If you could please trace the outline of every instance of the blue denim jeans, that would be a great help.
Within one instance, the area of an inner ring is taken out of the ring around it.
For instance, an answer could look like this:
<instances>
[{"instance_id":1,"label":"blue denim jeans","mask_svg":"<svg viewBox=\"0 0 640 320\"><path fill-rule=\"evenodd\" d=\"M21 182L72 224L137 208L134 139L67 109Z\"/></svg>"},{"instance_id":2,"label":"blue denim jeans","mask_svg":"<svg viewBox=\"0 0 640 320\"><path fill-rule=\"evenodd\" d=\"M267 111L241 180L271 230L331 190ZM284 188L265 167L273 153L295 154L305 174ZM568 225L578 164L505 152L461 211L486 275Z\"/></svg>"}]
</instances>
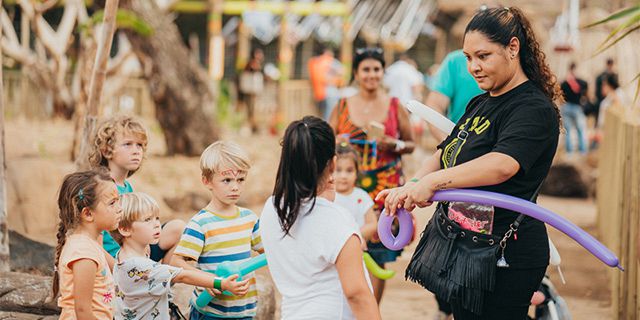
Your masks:
<instances>
[{"instance_id":1,"label":"blue denim jeans","mask_svg":"<svg viewBox=\"0 0 640 320\"><path fill-rule=\"evenodd\" d=\"M566 130L565 145L566 150L569 154L573 152L573 148L572 133L574 129L576 130L578 142L578 149L583 154L587 154L587 131L586 118L581 106L573 103L567 103L562 106L562 111L563 123Z\"/></svg>"}]
</instances>

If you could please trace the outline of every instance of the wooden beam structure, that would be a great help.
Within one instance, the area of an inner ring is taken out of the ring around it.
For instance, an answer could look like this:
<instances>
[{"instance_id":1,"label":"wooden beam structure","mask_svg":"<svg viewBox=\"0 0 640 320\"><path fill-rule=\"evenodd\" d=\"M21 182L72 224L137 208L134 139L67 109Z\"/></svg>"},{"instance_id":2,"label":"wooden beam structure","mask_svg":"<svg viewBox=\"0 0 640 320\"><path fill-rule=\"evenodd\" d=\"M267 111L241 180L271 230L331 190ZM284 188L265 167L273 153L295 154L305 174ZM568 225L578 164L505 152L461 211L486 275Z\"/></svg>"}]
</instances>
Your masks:
<instances>
[{"instance_id":1,"label":"wooden beam structure","mask_svg":"<svg viewBox=\"0 0 640 320\"><path fill-rule=\"evenodd\" d=\"M209 0L209 8L208 23L207 27L209 43L208 68L209 75L214 81L218 81L222 79L224 74L224 55L225 43L224 38L222 35L222 9L224 1L222 0Z\"/></svg>"},{"instance_id":2,"label":"wooden beam structure","mask_svg":"<svg viewBox=\"0 0 640 320\"><path fill-rule=\"evenodd\" d=\"M343 35L341 44L340 55L340 62L342 63L344 70L344 83L348 83L351 76L352 69L353 51L353 42L347 35L351 28L352 20L352 16L349 14L345 14L343 20ZM343 0L343 4L347 5L348 0ZM351 12L351 8L349 8L348 12Z\"/></svg>"},{"instance_id":3,"label":"wooden beam structure","mask_svg":"<svg viewBox=\"0 0 640 320\"><path fill-rule=\"evenodd\" d=\"M226 15L240 15L246 11L258 11L267 12L278 15L284 14L285 12L297 15L305 16L313 14L318 14L324 16L343 16L349 14L348 6L342 2L316 2L312 3L291 1L289 2L252 1L246 0L232 0L230 1L224 1L222 5L222 13ZM185 0L176 2L172 7L172 11L182 13L206 13L210 10L207 1Z\"/></svg>"},{"instance_id":4,"label":"wooden beam structure","mask_svg":"<svg viewBox=\"0 0 640 320\"><path fill-rule=\"evenodd\" d=\"M250 57L251 43L251 34L244 20L242 18L238 26L238 37L236 57L236 70L240 71L244 69L248 62Z\"/></svg>"},{"instance_id":5,"label":"wooden beam structure","mask_svg":"<svg viewBox=\"0 0 640 320\"><path fill-rule=\"evenodd\" d=\"M285 94L284 90L284 86L291 76L291 62L294 61L294 56L295 52L286 37L289 25L287 15L283 13L281 20L279 41L278 42L278 68L280 72L280 77L278 80L278 84L277 101L280 108L284 105ZM285 6L285 13L289 7Z\"/></svg>"}]
</instances>

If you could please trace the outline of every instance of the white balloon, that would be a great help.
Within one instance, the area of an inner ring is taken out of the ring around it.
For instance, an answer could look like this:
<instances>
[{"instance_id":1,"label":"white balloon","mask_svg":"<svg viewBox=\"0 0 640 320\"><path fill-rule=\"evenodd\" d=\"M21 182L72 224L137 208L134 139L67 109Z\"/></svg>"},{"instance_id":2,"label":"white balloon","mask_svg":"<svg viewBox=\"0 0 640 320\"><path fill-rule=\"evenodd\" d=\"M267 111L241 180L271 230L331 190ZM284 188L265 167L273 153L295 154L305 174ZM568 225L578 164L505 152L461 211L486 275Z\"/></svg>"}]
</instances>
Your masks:
<instances>
[{"instance_id":1,"label":"white balloon","mask_svg":"<svg viewBox=\"0 0 640 320\"><path fill-rule=\"evenodd\" d=\"M554 244L549 237L550 260L550 264L556 266L560 265L561 261L561 257L559 253L559 252Z\"/></svg>"},{"instance_id":2,"label":"white balloon","mask_svg":"<svg viewBox=\"0 0 640 320\"><path fill-rule=\"evenodd\" d=\"M431 124L443 132L448 135L454 130L455 124L447 118L432 108L421 103L416 100L411 100L404 103L404 104L409 111L427 122Z\"/></svg>"}]
</instances>

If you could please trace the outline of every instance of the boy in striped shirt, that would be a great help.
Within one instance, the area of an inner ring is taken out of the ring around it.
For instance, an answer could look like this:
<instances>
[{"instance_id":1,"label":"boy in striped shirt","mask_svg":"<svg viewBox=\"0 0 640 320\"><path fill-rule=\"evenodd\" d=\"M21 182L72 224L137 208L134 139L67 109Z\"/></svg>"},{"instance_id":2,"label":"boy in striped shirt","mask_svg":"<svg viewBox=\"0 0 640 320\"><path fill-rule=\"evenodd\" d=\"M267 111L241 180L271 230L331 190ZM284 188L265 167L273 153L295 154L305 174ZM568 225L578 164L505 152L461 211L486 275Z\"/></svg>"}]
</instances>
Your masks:
<instances>
[{"instance_id":1,"label":"boy in striped shirt","mask_svg":"<svg viewBox=\"0 0 640 320\"><path fill-rule=\"evenodd\" d=\"M228 260L239 264L251 258L251 249L262 254L263 250L259 230L259 221L257 215L247 209L235 206L243 190L246 177L250 166L247 153L236 144L231 142L219 141L207 147L201 156L200 163L203 184L210 190L211 200L207 206L194 215L187 225L174 254L173 265L187 269L195 268L206 271L215 271L218 264ZM191 303L190 320L229 319L251 319L256 315L257 293L255 277L253 273L242 278L250 280L250 289L245 296L229 296L218 293L205 308L198 308L195 303L196 298L204 288L196 287L192 295Z\"/></svg>"}]
</instances>

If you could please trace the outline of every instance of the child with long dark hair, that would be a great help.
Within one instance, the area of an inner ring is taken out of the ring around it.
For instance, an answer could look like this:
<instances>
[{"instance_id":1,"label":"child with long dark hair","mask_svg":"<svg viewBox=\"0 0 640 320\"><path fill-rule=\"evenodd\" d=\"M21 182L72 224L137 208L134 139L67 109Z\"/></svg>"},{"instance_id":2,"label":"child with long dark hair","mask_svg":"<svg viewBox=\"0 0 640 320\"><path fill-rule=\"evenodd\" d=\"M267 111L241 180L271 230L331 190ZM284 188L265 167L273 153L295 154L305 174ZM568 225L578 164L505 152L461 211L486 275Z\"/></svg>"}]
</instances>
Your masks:
<instances>
[{"instance_id":1,"label":"child with long dark hair","mask_svg":"<svg viewBox=\"0 0 640 320\"><path fill-rule=\"evenodd\" d=\"M101 232L117 228L121 211L116 184L106 171L84 171L70 174L65 177L59 193L58 202L60 221L58 225L57 244L55 251L55 269L52 288L54 298L59 294L58 305L61 309L60 319L99 319L110 320L114 317L111 302L114 296L114 284L111 271L106 258L107 253L102 249Z\"/></svg>"},{"instance_id":2,"label":"child with long dark hair","mask_svg":"<svg viewBox=\"0 0 640 320\"><path fill-rule=\"evenodd\" d=\"M335 138L332 128L318 117L309 116L291 123L287 128L282 143L282 151L273 194L266 202L261 217L262 238L271 274L282 297L282 319L380 319L380 314L365 273L362 258L362 245L364 241L352 216L341 207L333 203L335 192L333 177L335 166Z\"/></svg>"}]
</instances>

